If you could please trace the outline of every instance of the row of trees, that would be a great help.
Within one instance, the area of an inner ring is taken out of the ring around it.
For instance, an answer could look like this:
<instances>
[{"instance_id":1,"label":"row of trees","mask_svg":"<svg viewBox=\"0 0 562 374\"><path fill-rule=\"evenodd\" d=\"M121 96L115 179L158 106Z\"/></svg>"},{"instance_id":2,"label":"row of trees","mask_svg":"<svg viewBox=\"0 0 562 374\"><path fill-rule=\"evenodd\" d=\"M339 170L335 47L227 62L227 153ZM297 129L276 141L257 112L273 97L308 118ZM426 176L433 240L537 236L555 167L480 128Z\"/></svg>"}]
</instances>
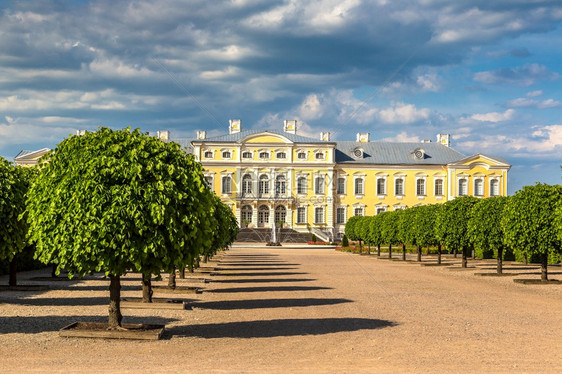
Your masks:
<instances>
[{"instance_id":1,"label":"row of trees","mask_svg":"<svg viewBox=\"0 0 562 374\"><path fill-rule=\"evenodd\" d=\"M473 249L483 257L489 254L497 258L497 272L502 274L502 260L508 251L520 259L540 260L541 264L541 280L548 280L547 268L548 262L559 262L562 249L562 186L556 185L537 184L533 186L525 186L512 197L495 197L483 199L467 196L454 199L443 204L426 205L365 217L353 217L348 220L344 231L348 238L365 244L377 246L379 256L381 245L389 245L389 257L392 257L392 245L402 245L402 257L406 258L406 243L417 247L418 261L421 261L422 247L437 246L438 263L441 263L441 249L443 245L449 250L462 252L462 266L467 268L467 255Z\"/></svg>"},{"instance_id":2,"label":"row of trees","mask_svg":"<svg viewBox=\"0 0 562 374\"><path fill-rule=\"evenodd\" d=\"M109 328L120 328L122 319L120 308L120 277L130 271L141 273L143 278L143 299L150 303L152 295L150 280L153 275L158 276L163 272L175 274L175 270L193 266L201 256L209 256L232 243L239 229L233 214L205 184L201 165L174 143L166 143L135 130L125 129L117 131L101 128L96 132L67 138L48 154L48 162L43 163L35 178L26 178L25 170L2 161L0 207L2 211L0 257L11 258L29 241L36 245L35 257L45 264L56 264L58 273L62 269L68 271L69 277L82 276L94 272L104 272L110 280ZM4 209L10 210L9 214L4 214Z\"/></svg>"}]
</instances>

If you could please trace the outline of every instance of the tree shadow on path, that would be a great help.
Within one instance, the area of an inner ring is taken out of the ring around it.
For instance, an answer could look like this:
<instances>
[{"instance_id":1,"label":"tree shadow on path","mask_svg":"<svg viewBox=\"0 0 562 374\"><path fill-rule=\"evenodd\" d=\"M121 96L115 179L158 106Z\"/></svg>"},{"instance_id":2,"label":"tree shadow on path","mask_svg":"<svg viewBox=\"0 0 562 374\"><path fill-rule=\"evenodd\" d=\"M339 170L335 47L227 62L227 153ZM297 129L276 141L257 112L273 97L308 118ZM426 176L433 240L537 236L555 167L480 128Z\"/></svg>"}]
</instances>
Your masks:
<instances>
[{"instance_id":1,"label":"tree shadow on path","mask_svg":"<svg viewBox=\"0 0 562 374\"><path fill-rule=\"evenodd\" d=\"M261 292L284 291L307 291L324 290L333 289L328 287L308 286L273 286L269 287L249 287L227 288L221 289L205 290L205 292L214 293L227 293L250 292Z\"/></svg>"},{"instance_id":2,"label":"tree shadow on path","mask_svg":"<svg viewBox=\"0 0 562 374\"><path fill-rule=\"evenodd\" d=\"M203 302L195 302L190 306L203 309L224 310L251 309L304 307L327 305L335 305L337 304L353 302L352 300L339 298L326 299L320 298L308 298L304 299L261 299L239 300L231 300Z\"/></svg>"},{"instance_id":3,"label":"tree shadow on path","mask_svg":"<svg viewBox=\"0 0 562 374\"><path fill-rule=\"evenodd\" d=\"M376 319L356 318L320 318L318 319L285 319L258 321L232 322L226 323L174 326L166 329L165 338L178 337L199 337L208 339L217 338L264 338L284 336L294 336L319 335L342 332L349 332L363 330L374 330L396 326L397 322Z\"/></svg>"}]
</instances>

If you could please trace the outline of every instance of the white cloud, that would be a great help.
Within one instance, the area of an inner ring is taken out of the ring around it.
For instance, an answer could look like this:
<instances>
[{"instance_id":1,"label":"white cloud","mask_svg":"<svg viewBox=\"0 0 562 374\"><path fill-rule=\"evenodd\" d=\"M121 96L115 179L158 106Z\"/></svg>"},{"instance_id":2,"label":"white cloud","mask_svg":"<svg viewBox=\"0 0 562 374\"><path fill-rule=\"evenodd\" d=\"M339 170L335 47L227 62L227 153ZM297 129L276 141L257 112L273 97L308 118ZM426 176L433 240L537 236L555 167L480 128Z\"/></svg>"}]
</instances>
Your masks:
<instances>
[{"instance_id":1,"label":"white cloud","mask_svg":"<svg viewBox=\"0 0 562 374\"><path fill-rule=\"evenodd\" d=\"M516 98L505 103L506 107L533 108L542 109L555 108L562 107L562 102L556 100L550 99L545 100L541 101L525 98Z\"/></svg>"},{"instance_id":2,"label":"white cloud","mask_svg":"<svg viewBox=\"0 0 562 374\"><path fill-rule=\"evenodd\" d=\"M389 107L385 109L380 110L378 117L382 122L394 124L399 123L406 124L415 122L420 120L424 120L429 118L430 112L428 108L417 109L415 105L398 102L399 103L394 103Z\"/></svg>"},{"instance_id":3,"label":"white cloud","mask_svg":"<svg viewBox=\"0 0 562 374\"><path fill-rule=\"evenodd\" d=\"M534 90L536 91L531 91L526 94L526 97L535 97L543 95L543 91L541 90Z\"/></svg>"},{"instance_id":4,"label":"white cloud","mask_svg":"<svg viewBox=\"0 0 562 374\"><path fill-rule=\"evenodd\" d=\"M409 135L404 131L393 137L390 137L382 138L381 141L388 142L420 142L420 138L417 136Z\"/></svg>"},{"instance_id":5,"label":"white cloud","mask_svg":"<svg viewBox=\"0 0 562 374\"><path fill-rule=\"evenodd\" d=\"M504 112L494 112L479 114L474 114L469 118L471 118L478 121L487 122L495 122L493 123L505 121L511 119L513 115L516 112L512 109L509 109Z\"/></svg>"},{"instance_id":6,"label":"white cloud","mask_svg":"<svg viewBox=\"0 0 562 374\"><path fill-rule=\"evenodd\" d=\"M317 94L312 94L307 96L301 105L299 109L300 116L305 120L308 120L320 118L324 113L324 109Z\"/></svg>"},{"instance_id":7,"label":"white cloud","mask_svg":"<svg viewBox=\"0 0 562 374\"><path fill-rule=\"evenodd\" d=\"M239 69L235 68L237 67L229 66L227 68L223 70L211 71L205 71L201 72L200 77L204 79L213 80L219 80L221 79L233 77L239 75Z\"/></svg>"},{"instance_id":8,"label":"white cloud","mask_svg":"<svg viewBox=\"0 0 562 374\"><path fill-rule=\"evenodd\" d=\"M561 76L557 73L553 73L545 66L534 63L514 68L504 68L499 70L478 72L474 74L473 80L487 84L515 84L523 86L529 86L540 80L556 80Z\"/></svg>"}]
</instances>

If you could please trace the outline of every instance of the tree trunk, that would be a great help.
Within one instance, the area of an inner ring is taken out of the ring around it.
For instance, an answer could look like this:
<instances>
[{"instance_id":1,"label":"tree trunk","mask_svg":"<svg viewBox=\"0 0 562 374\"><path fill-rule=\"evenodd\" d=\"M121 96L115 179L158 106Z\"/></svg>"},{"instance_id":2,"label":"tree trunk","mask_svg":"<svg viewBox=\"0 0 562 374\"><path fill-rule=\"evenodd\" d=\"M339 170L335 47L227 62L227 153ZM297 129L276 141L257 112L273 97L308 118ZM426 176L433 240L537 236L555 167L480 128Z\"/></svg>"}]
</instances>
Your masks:
<instances>
[{"instance_id":1,"label":"tree trunk","mask_svg":"<svg viewBox=\"0 0 562 374\"><path fill-rule=\"evenodd\" d=\"M204 263L208 263L209 257L208 253L207 255L206 253L203 260Z\"/></svg>"},{"instance_id":2,"label":"tree trunk","mask_svg":"<svg viewBox=\"0 0 562 374\"><path fill-rule=\"evenodd\" d=\"M547 271L548 265L548 254L549 253L545 252L542 254L541 273L541 281L545 281L544 282L548 280L548 275Z\"/></svg>"},{"instance_id":3,"label":"tree trunk","mask_svg":"<svg viewBox=\"0 0 562 374\"><path fill-rule=\"evenodd\" d=\"M475 250L476 249L472 248L472 259L475 260L476 258L475 254Z\"/></svg>"},{"instance_id":4,"label":"tree trunk","mask_svg":"<svg viewBox=\"0 0 562 374\"><path fill-rule=\"evenodd\" d=\"M462 268L467 268L467 251L466 247L463 247L462 250Z\"/></svg>"},{"instance_id":5,"label":"tree trunk","mask_svg":"<svg viewBox=\"0 0 562 374\"><path fill-rule=\"evenodd\" d=\"M370 256L371 252L371 243L369 243L368 246L368 253Z\"/></svg>"},{"instance_id":6,"label":"tree trunk","mask_svg":"<svg viewBox=\"0 0 562 374\"><path fill-rule=\"evenodd\" d=\"M524 264L527 265L528 263L528 261L527 252L524 252Z\"/></svg>"},{"instance_id":7,"label":"tree trunk","mask_svg":"<svg viewBox=\"0 0 562 374\"><path fill-rule=\"evenodd\" d=\"M362 252L362 242L363 241L359 240L359 254L363 253Z\"/></svg>"},{"instance_id":8,"label":"tree trunk","mask_svg":"<svg viewBox=\"0 0 562 374\"><path fill-rule=\"evenodd\" d=\"M179 271L179 275L180 279L185 279L185 266L183 266Z\"/></svg>"},{"instance_id":9,"label":"tree trunk","mask_svg":"<svg viewBox=\"0 0 562 374\"><path fill-rule=\"evenodd\" d=\"M441 264L441 259L442 261L441 254L442 256L441 244L438 244L438 264Z\"/></svg>"},{"instance_id":10,"label":"tree trunk","mask_svg":"<svg viewBox=\"0 0 562 374\"><path fill-rule=\"evenodd\" d=\"M108 324L108 329L117 329L121 327L122 319L123 318L120 309L120 291L121 287L120 282L120 277L110 274L110 284L109 288L110 294L109 315Z\"/></svg>"},{"instance_id":11,"label":"tree trunk","mask_svg":"<svg viewBox=\"0 0 562 374\"><path fill-rule=\"evenodd\" d=\"M189 273L194 273L194 268L193 264L190 263L188 266L188 269Z\"/></svg>"},{"instance_id":12,"label":"tree trunk","mask_svg":"<svg viewBox=\"0 0 562 374\"><path fill-rule=\"evenodd\" d=\"M151 278L150 276L146 276L142 273L142 285L143 303L153 303L152 299L153 293L151 282Z\"/></svg>"},{"instance_id":13,"label":"tree trunk","mask_svg":"<svg viewBox=\"0 0 562 374\"><path fill-rule=\"evenodd\" d=\"M17 271L16 260L16 256L14 256L10 262L9 271L9 286L16 286L17 284Z\"/></svg>"},{"instance_id":14,"label":"tree trunk","mask_svg":"<svg viewBox=\"0 0 562 374\"><path fill-rule=\"evenodd\" d=\"M429 257L430 253L430 245L428 245L426 251L426 255L428 255Z\"/></svg>"},{"instance_id":15,"label":"tree trunk","mask_svg":"<svg viewBox=\"0 0 562 374\"><path fill-rule=\"evenodd\" d=\"M454 248L453 252L454 256L454 258L457 258L457 252L458 254L457 249L458 248Z\"/></svg>"},{"instance_id":16,"label":"tree trunk","mask_svg":"<svg viewBox=\"0 0 562 374\"><path fill-rule=\"evenodd\" d=\"M381 247L380 242L377 246L377 256L380 257L381 249Z\"/></svg>"},{"instance_id":17,"label":"tree trunk","mask_svg":"<svg viewBox=\"0 0 562 374\"><path fill-rule=\"evenodd\" d=\"M176 280L175 267L174 270L169 274L168 287L172 289L175 289L176 287Z\"/></svg>"},{"instance_id":18,"label":"tree trunk","mask_svg":"<svg viewBox=\"0 0 562 374\"><path fill-rule=\"evenodd\" d=\"M406 261L406 247L404 243L402 245L402 260L405 261Z\"/></svg>"},{"instance_id":19,"label":"tree trunk","mask_svg":"<svg viewBox=\"0 0 562 374\"><path fill-rule=\"evenodd\" d=\"M57 266L56 264L53 264L51 268L51 278L57 278L56 272Z\"/></svg>"},{"instance_id":20,"label":"tree trunk","mask_svg":"<svg viewBox=\"0 0 562 374\"><path fill-rule=\"evenodd\" d=\"M391 258L392 258L392 244L389 244L389 253L388 257Z\"/></svg>"},{"instance_id":21,"label":"tree trunk","mask_svg":"<svg viewBox=\"0 0 562 374\"><path fill-rule=\"evenodd\" d=\"M422 249L420 245L417 245L417 262L421 262L422 260Z\"/></svg>"},{"instance_id":22,"label":"tree trunk","mask_svg":"<svg viewBox=\"0 0 562 374\"><path fill-rule=\"evenodd\" d=\"M498 274L502 274L503 270L503 258L502 260L503 254L503 248L501 245L498 249L497 262L497 272Z\"/></svg>"}]
</instances>

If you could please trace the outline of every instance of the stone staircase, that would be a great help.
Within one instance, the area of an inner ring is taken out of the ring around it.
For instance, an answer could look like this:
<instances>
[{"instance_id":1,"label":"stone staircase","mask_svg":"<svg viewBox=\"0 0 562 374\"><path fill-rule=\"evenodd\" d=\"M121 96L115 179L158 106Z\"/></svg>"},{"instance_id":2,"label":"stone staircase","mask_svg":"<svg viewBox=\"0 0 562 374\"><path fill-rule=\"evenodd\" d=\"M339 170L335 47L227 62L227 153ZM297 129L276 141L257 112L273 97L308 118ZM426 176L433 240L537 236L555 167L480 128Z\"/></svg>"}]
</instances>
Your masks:
<instances>
[{"instance_id":1,"label":"stone staircase","mask_svg":"<svg viewBox=\"0 0 562 374\"><path fill-rule=\"evenodd\" d=\"M271 228L241 228L236 239L237 242L246 242L267 243L271 241ZM311 237L311 234L307 232L303 233L292 229L285 228L283 229L278 229L278 240L283 243L305 243L309 241Z\"/></svg>"}]
</instances>

